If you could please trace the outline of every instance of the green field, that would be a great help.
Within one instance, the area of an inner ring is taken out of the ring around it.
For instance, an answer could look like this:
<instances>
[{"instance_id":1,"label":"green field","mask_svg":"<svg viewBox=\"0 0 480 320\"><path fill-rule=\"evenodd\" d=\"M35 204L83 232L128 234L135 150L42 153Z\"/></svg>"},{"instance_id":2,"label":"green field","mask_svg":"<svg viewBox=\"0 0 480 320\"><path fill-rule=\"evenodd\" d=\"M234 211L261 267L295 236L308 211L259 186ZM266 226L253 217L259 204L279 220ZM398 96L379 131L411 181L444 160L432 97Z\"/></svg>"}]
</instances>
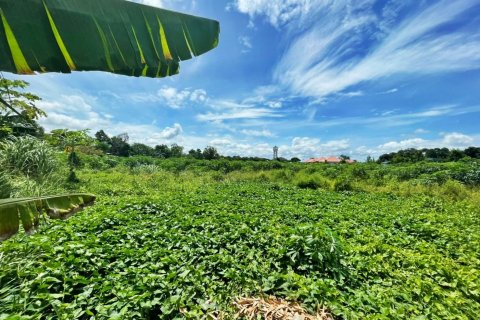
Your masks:
<instances>
[{"instance_id":1,"label":"green field","mask_svg":"<svg viewBox=\"0 0 480 320\"><path fill-rule=\"evenodd\" d=\"M98 159L85 158L84 169L76 173L82 182L69 187L98 195L97 203L67 220L49 220L32 236L20 234L0 244L0 319L128 319L231 318L235 313L232 303L236 297L271 295L299 302L312 313L319 307L327 307L336 319L477 319L480 312L480 211L478 204L478 187L460 179L478 172L477 163L388 166L365 164L332 166L261 162L161 160L149 164L130 158L124 163L114 158L104 162L118 161L113 168L90 169Z\"/></svg>"}]
</instances>

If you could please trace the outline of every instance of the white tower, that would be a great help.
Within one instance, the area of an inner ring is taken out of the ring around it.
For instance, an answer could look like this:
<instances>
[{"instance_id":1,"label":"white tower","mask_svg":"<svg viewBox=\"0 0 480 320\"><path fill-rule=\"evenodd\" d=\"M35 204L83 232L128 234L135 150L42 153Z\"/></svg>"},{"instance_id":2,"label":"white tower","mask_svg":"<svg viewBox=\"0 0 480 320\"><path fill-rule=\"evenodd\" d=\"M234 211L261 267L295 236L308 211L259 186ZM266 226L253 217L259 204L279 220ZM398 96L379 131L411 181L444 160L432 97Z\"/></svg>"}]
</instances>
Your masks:
<instances>
[{"instance_id":1,"label":"white tower","mask_svg":"<svg viewBox=\"0 0 480 320\"><path fill-rule=\"evenodd\" d=\"M278 152L279 148L276 146L274 146L273 149L273 160L279 159L278 158Z\"/></svg>"}]
</instances>

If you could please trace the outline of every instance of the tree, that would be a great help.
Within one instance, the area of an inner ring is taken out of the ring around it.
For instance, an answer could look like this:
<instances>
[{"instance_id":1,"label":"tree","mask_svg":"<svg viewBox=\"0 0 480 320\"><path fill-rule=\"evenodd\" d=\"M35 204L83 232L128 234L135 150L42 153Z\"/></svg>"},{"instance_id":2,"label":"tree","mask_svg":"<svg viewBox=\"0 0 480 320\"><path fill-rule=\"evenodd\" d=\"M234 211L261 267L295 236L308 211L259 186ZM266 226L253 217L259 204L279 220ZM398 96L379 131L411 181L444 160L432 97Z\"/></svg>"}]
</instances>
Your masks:
<instances>
[{"instance_id":1,"label":"tree","mask_svg":"<svg viewBox=\"0 0 480 320\"><path fill-rule=\"evenodd\" d=\"M36 106L35 103L41 100L39 97L31 93L25 92L24 89L28 87L29 83L22 80L10 80L2 77L0 80L0 138L4 137L10 134L17 135L23 135L28 134L38 136L43 135L43 129L35 121L42 117L47 114Z\"/></svg>"},{"instance_id":2,"label":"tree","mask_svg":"<svg viewBox=\"0 0 480 320\"><path fill-rule=\"evenodd\" d=\"M170 148L171 156L171 157L176 158L182 157L183 155L183 147L176 144L172 144Z\"/></svg>"},{"instance_id":3,"label":"tree","mask_svg":"<svg viewBox=\"0 0 480 320\"><path fill-rule=\"evenodd\" d=\"M83 130L56 129L51 131L46 137L46 140L51 144L64 150L68 153L68 161L70 172L67 181L75 183L79 182L75 172L75 168L77 168L81 165L81 161L76 152L76 147L81 145L88 146L93 144L94 139L87 135L89 129Z\"/></svg>"},{"instance_id":4,"label":"tree","mask_svg":"<svg viewBox=\"0 0 480 320\"><path fill-rule=\"evenodd\" d=\"M215 147L211 146L207 146L204 150L203 153L203 158L207 160L211 160L220 158L220 156L218 152Z\"/></svg>"},{"instance_id":5,"label":"tree","mask_svg":"<svg viewBox=\"0 0 480 320\"><path fill-rule=\"evenodd\" d=\"M194 158L197 159L203 159L203 154L201 149L191 149L188 153L189 156Z\"/></svg>"},{"instance_id":6,"label":"tree","mask_svg":"<svg viewBox=\"0 0 480 320\"><path fill-rule=\"evenodd\" d=\"M82 130L56 129L55 129L45 136L45 139L52 145L68 152L75 152L75 147L82 145L86 146L94 144L94 139L88 135L88 129Z\"/></svg>"},{"instance_id":7,"label":"tree","mask_svg":"<svg viewBox=\"0 0 480 320\"><path fill-rule=\"evenodd\" d=\"M465 157L465 155L463 151L456 149L454 149L450 151L449 161L457 161Z\"/></svg>"},{"instance_id":8,"label":"tree","mask_svg":"<svg viewBox=\"0 0 480 320\"><path fill-rule=\"evenodd\" d=\"M124 157L128 157L130 153L130 145L128 144L129 138L129 137L127 133L122 133L124 134L121 134L111 138L111 148L110 150L111 154Z\"/></svg>"},{"instance_id":9,"label":"tree","mask_svg":"<svg viewBox=\"0 0 480 320\"><path fill-rule=\"evenodd\" d=\"M153 156L154 154L154 149L151 147L141 143L135 143L130 146L130 155L135 156L135 155L146 156Z\"/></svg>"},{"instance_id":10,"label":"tree","mask_svg":"<svg viewBox=\"0 0 480 320\"><path fill-rule=\"evenodd\" d=\"M299 157L294 157L292 158L291 158L290 162L301 162L301 159L297 158Z\"/></svg>"},{"instance_id":11,"label":"tree","mask_svg":"<svg viewBox=\"0 0 480 320\"><path fill-rule=\"evenodd\" d=\"M155 146L154 153L156 157L163 158L169 158L171 157L171 153L170 149L167 145L163 144L161 145L159 145Z\"/></svg>"},{"instance_id":12,"label":"tree","mask_svg":"<svg viewBox=\"0 0 480 320\"><path fill-rule=\"evenodd\" d=\"M480 159L480 147L470 147L464 150L465 155L466 155L472 158L476 159Z\"/></svg>"}]
</instances>

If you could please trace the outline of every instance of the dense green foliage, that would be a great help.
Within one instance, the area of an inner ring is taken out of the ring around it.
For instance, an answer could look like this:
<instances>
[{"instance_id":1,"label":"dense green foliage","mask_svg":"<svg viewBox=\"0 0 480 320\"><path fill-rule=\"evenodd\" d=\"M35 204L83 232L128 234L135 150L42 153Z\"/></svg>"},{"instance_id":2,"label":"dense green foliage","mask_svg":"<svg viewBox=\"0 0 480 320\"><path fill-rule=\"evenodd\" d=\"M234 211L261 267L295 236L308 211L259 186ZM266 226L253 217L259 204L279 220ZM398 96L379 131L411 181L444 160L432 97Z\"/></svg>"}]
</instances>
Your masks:
<instances>
[{"instance_id":1,"label":"dense green foliage","mask_svg":"<svg viewBox=\"0 0 480 320\"><path fill-rule=\"evenodd\" d=\"M10 138L0 141L0 199L11 197L26 197L51 194L64 191L64 187L61 182L64 169L64 165L59 161L58 154L51 146L44 141L30 136L18 137L11 136Z\"/></svg>"},{"instance_id":2,"label":"dense green foliage","mask_svg":"<svg viewBox=\"0 0 480 320\"><path fill-rule=\"evenodd\" d=\"M43 135L43 129L35 122L39 117L46 116L45 112L36 107L35 103L40 100L40 97L24 91L29 85L26 81L20 80L10 80L2 77L0 79L0 139L7 137L9 135L23 135L27 134L39 136Z\"/></svg>"},{"instance_id":3,"label":"dense green foliage","mask_svg":"<svg viewBox=\"0 0 480 320\"><path fill-rule=\"evenodd\" d=\"M480 159L480 148L476 147L470 147L463 150L443 148L423 149L420 150L412 148L381 155L377 161L380 163L411 163L425 161L425 160L437 162L458 161L466 156L475 159Z\"/></svg>"},{"instance_id":4,"label":"dense green foliage","mask_svg":"<svg viewBox=\"0 0 480 320\"><path fill-rule=\"evenodd\" d=\"M99 157L82 155L83 171L78 172L81 182L76 188L98 194L99 204L65 221L50 221L33 236L19 236L0 244L0 314L35 319L39 317L60 319L89 318L199 318L203 315L223 312L227 317L234 313L231 302L237 296L271 294L299 301L310 310L325 305L339 319L473 319L480 313L480 207L474 204L478 196L478 180L465 177L479 173L476 162L399 166L384 166L373 164L340 165L336 166L283 163L275 161L244 161ZM404 194L393 186L406 184L438 189L423 189ZM310 178L316 185L303 189L296 186ZM105 162L105 168L94 171L90 168L95 161ZM466 192L466 197L452 197L446 190ZM476 182L469 187L460 180Z\"/></svg>"}]
</instances>

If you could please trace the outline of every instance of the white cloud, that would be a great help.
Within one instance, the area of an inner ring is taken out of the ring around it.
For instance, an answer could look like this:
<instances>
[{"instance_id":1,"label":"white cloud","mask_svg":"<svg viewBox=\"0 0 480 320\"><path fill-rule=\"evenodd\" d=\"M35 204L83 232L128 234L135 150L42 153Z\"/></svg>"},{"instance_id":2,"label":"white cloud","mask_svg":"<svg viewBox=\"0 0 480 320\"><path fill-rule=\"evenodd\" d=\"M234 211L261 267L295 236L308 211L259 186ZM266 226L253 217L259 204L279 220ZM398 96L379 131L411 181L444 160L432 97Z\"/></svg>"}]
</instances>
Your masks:
<instances>
[{"instance_id":1,"label":"white cloud","mask_svg":"<svg viewBox=\"0 0 480 320\"><path fill-rule=\"evenodd\" d=\"M347 152L350 146L349 140L345 139L339 140L333 140L321 143L320 139L307 137L295 137L292 141L291 147L281 146L282 150L286 151L287 155L291 157L295 156L304 159L315 157L337 155Z\"/></svg>"},{"instance_id":2,"label":"white cloud","mask_svg":"<svg viewBox=\"0 0 480 320\"><path fill-rule=\"evenodd\" d=\"M233 100L221 99L217 100L209 100L207 105L215 111L197 115L196 119L200 121L219 122L226 120L243 119L274 118L284 117L274 109L279 106L275 104L268 108L262 105L268 105L267 103L257 99L252 100L248 99L242 102L238 102Z\"/></svg>"},{"instance_id":3,"label":"white cloud","mask_svg":"<svg viewBox=\"0 0 480 320\"><path fill-rule=\"evenodd\" d=\"M444 135L442 143L446 145L446 146L457 147L467 146L473 144L475 140L474 139L473 137L461 133L455 132L445 134Z\"/></svg>"},{"instance_id":4,"label":"white cloud","mask_svg":"<svg viewBox=\"0 0 480 320\"><path fill-rule=\"evenodd\" d=\"M422 128L419 128L415 130L414 133L417 134L424 134L429 133L429 131Z\"/></svg>"},{"instance_id":5,"label":"white cloud","mask_svg":"<svg viewBox=\"0 0 480 320\"><path fill-rule=\"evenodd\" d=\"M418 138L411 138L413 139L408 139L400 141L391 141L384 144L380 145L377 147L378 151L385 153L402 150L402 149L417 148L417 149L430 147L432 144L432 142L424 139Z\"/></svg>"},{"instance_id":6,"label":"white cloud","mask_svg":"<svg viewBox=\"0 0 480 320\"><path fill-rule=\"evenodd\" d=\"M274 137L273 133L268 130L264 129L265 130L249 130L246 129L239 131L243 134L248 136L259 137Z\"/></svg>"},{"instance_id":7,"label":"white cloud","mask_svg":"<svg viewBox=\"0 0 480 320\"><path fill-rule=\"evenodd\" d=\"M114 116L107 114L103 114L94 110L94 105L97 98L89 97L83 97L75 95L62 95L56 100L43 100L36 103L38 107L46 111L48 116L39 120L40 125L48 131L61 128L67 128L73 130L79 130L90 129L92 134L101 129L105 130L108 134L113 136L122 133L128 133L131 142L141 142L152 146L158 144L171 142L176 139L181 137L183 130L181 124L175 123L172 127L160 128L154 125L139 124L139 125L118 121L114 121Z\"/></svg>"},{"instance_id":8,"label":"white cloud","mask_svg":"<svg viewBox=\"0 0 480 320\"><path fill-rule=\"evenodd\" d=\"M277 114L273 112L269 109L261 108L245 108L243 109L232 109L225 112L219 113L215 113L209 112L205 114L200 114L196 116L197 120L202 121L218 121L240 119L253 119L269 117L282 117L282 115Z\"/></svg>"},{"instance_id":9,"label":"white cloud","mask_svg":"<svg viewBox=\"0 0 480 320\"><path fill-rule=\"evenodd\" d=\"M362 96L364 95L363 91L350 91L352 92L347 92L340 94L347 97L355 97Z\"/></svg>"},{"instance_id":10,"label":"white cloud","mask_svg":"<svg viewBox=\"0 0 480 320\"><path fill-rule=\"evenodd\" d=\"M232 143L231 140L227 139L214 139L210 141L210 144L214 146L223 146L230 145Z\"/></svg>"},{"instance_id":11,"label":"white cloud","mask_svg":"<svg viewBox=\"0 0 480 320\"><path fill-rule=\"evenodd\" d=\"M192 103L197 103L202 104L207 102L208 100L207 92L202 89L197 89L193 90L188 88L182 90L172 87L164 86L158 90L156 94L146 93L145 94L137 93L131 94L128 96L131 101L138 103L161 103L173 109L179 109L187 106Z\"/></svg>"},{"instance_id":12,"label":"white cloud","mask_svg":"<svg viewBox=\"0 0 480 320\"><path fill-rule=\"evenodd\" d=\"M182 133L184 131L183 130L180 124L176 123L175 123L173 127L168 127L161 131L159 135L162 138L168 140L170 140L176 137Z\"/></svg>"},{"instance_id":13,"label":"white cloud","mask_svg":"<svg viewBox=\"0 0 480 320\"><path fill-rule=\"evenodd\" d=\"M178 0L126 0L129 1L160 8L171 10L191 11L196 8L196 1L194 0L190 1Z\"/></svg>"},{"instance_id":14,"label":"white cloud","mask_svg":"<svg viewBox=\"0 0 480 320\"><path fill-rule=\"evenodd\" d=\"M252 20L257 16L264 16L267 18L268 22L277 27L282 25L303 14L306 14L309 10L313 3L317 3L320 1L300 0L237 0L228 5L227 9L234 8L240 12L248 14ZM253 25L253 21L249 23Z\"/></svg>"},{"instance_id":15,"label":"white cloud","mask_svg":"<svg viewBox=\"0 0 480 320\"><path fill-rule=\"evenodd\" d=\"M355 149L354 153L361 157L361 156L366 157L367 155L378 156L385 153L396 152L400 150L412 148L418 149L429 148L442 148L444 147L452 149L463 149L471 145L475 145L480 143L480 138L477 136L471 136L457 132L453 132L449 133L441 133L442 138L429 140L421 138L414 138L397 141L390 141L375 147L370 147L362 146Z\"/></svg>"},{"instance_id":16,"label":"white cloud","mask_svg":"<svg viewBox=\"0 0 480 320\"><path fill-rule=\"evenodd\" d=\"M165 4L164 0L131 0L129 1L140 3L146 5L152 6L160 8L164 8Z\"/></svg>"},{"instance_id":17,"label":"white cloud","mask_svg":"<svg viewBox=\"0 0 480 320\"><path fill-rule=\"evenodd\" d=\"M441 106L437 106L411 113L395 114L396 110L391 110L381 113L383 114L373 116L351 117L346 117L335 119L322 120L321 122L313 122L305 125L312 125L322 127L331 127L351 125L372 125L384 127L388 127L410 125L427 121L432 118L436 118L444 116L454 116L480 112L480 106L461 107L456 105L443 105Z\"/></svg>"},{"instance_id":18,"label":"white cloud","mask_svg":"<svg viewBox=\"0 0 480 320\"><path fill-rule=\"evenodd\" d=\"M242 53L249 53L252 48L253 47L251 41L250 37L246 36L240 36L239 39L239 43L243 46Z\"/></svg>"},{"instance_id":19,"label":"white cloud","mask_svg":"<svg viewBox=\"0 0 480 320\"><path fill-rule=\"evenodd\" d=\"M359 83L403 73L426 74L475 69L480 67L480 38L477 34L461 29L452 28L450 32L434 36L430 35L437 29L447 24L476 5L478 1L468 0L457 1L443 0L435 3L415 16L409 18L379 39L379 44L363 56L352 57L352 53L357 52L358 45L364 42L365 35L371 35L379 31L378 17L374 15L373 1L360 1L356 2L342 1L331 2L323 1L321 5L310 12L311 17L320 13L323 19L318 19L306 32L295 38L275 69L274 77L277 82L288 88L295 94L311 97L320 98L339 92ZM279 2L269 5L264 1L239 1L237 6L240 11L253 15L264 14L269 16ZM291 1L301 6L302 1ZM272 24L279 23L272 19ZM288 8L286 3L282 8Z\"/></svg>"}]
</instances>

